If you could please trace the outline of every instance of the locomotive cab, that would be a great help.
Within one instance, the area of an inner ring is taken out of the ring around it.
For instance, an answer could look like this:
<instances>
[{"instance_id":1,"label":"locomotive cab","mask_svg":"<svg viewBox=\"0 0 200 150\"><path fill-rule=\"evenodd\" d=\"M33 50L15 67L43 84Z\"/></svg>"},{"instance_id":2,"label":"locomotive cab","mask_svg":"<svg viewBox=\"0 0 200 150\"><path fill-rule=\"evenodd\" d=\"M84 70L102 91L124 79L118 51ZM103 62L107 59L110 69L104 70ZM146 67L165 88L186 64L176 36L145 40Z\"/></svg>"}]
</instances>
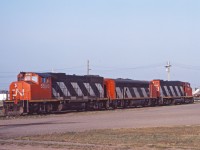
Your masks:
<instances>
[{"instance_id":1,"label":"locomotive cab","mask_svg":"<svg viewBox=\"0 0 200 150\"><path fill-rule=\"evenodd\" d=\"M183 85L185 93L185 96L189 96L192 97L193 96L192 93L192 89L189 83L185 82L184 81L184 85Z\"/></svg>"},{"instance_id":2,"label":"locomotive cab","mask_svg":"<svg viewBox=\"0 0 200 150\"><path fill-rule=\"evenodd\" d=\"M19 102L21 100L34 100L47 99L51 99L51 76L48 74L43 73L43 74L38 73L26 72L21 72L18 76L18 81L14 82L11 83L10 88L10 100L16 101L15 102L15 103Z\"/></svg>"}]
</instances>

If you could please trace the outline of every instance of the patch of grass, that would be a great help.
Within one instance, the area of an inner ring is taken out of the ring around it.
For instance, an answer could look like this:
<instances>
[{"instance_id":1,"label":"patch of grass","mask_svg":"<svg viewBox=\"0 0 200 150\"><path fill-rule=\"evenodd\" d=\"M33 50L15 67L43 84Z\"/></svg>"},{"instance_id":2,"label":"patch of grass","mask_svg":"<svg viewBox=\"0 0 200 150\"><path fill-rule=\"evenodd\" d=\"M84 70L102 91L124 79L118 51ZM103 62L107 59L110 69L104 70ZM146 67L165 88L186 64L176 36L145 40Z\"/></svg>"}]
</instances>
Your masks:
<instances>
[{"instance_id":1,"label":"patch of grass","mask_svg":"<svg viewBox=\"0 0 200 150\"><path fill-rule=\"evenodd\" d=\"M35 136L17 138L22 140L43 141L48 141L67 142L74 143L83 144L83 146L87 144L91 144L104 146L104 148L109 147L115 147L123 149L137 148L158 149L165 149L169 148L178 149L200 149L200 126L183 126L179 127L164 127L150 128L128 129L114 129L100 130L96 130L81 132L70 132L58 134L39 135Z\"/></svg>"}]
</instances>

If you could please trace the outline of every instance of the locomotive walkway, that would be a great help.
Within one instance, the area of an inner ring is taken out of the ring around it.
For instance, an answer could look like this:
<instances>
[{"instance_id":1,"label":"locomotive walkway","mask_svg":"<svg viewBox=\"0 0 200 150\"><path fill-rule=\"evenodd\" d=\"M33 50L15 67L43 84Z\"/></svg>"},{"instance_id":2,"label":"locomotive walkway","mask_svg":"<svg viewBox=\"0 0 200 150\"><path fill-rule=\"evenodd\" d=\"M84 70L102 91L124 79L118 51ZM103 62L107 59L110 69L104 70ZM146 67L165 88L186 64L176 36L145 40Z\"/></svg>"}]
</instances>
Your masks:
<instances>
[{"instance_id":1,"label":"locomotive walkway","mask_svg":"<svg viewBox=\"0 0 200 150\"><path fill-rule=\"evenodd\" d=\"M15 119L8 119L0 120L0 139L13 138L21 136L35 135L42 134L53 133L57 132L58 133L72 131L82 131L96 129L104 129L127 128L133 128L156 127L176 126L183 125L200 125L200 121L199 117L200 113L200 103L195 103L197 104L179 105L170 106L156 107L137 108L129 109L122 109L106 111L77 112L61 114L57 114L44 116L26 116Z\"/></svg>"}]
</instances>

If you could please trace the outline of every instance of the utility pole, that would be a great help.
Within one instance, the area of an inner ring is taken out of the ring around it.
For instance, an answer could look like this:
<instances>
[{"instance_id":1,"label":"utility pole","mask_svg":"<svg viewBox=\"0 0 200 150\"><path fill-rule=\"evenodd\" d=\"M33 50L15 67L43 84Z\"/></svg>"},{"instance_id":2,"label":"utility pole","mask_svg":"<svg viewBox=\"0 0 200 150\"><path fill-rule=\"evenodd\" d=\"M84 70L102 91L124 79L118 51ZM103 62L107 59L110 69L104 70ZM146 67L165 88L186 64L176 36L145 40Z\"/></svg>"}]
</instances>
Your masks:
<instances>
[{"instance_id":1,"label":"utility pole","mask_svg":"<svg viewBox=\"0 0 200 150\"><path fill-rule=\"evenodd\" d=\"M172 67L172 66L169 61L168 61L166 66L165 66L167 73L167 80L170 81L170 67Z\"/></svg>"},{"instance_id":2,"label":"utility pole","mask_svg":"<svg viewBox=\"0 0 200 150\"><path fill-rule=\"evenodd\" d=\"M87 60L87 75L89 75L89 71L91 70L89 64L89 60Z\"/></svg>"}]
</instances>

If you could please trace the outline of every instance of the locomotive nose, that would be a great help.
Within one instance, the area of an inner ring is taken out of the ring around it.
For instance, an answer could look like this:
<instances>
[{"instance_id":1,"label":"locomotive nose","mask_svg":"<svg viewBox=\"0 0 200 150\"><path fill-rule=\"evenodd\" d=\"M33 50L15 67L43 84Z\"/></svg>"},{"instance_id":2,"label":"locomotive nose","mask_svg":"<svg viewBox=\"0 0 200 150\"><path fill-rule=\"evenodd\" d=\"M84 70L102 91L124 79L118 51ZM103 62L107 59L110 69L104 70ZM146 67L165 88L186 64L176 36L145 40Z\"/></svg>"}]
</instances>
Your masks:
<instances>
[{"instance_id":1,"label":"locomotive nose","mask_svg":"<svg viewBox=\"0 0 200 150\"><path fill-rule=\"evenodd\" d=\"M24 99L22 98L24 95L25 91L23 87L23 84L19 82L13 82L10 86L10 99L15 101L16 104L19 100Z\"/></svg>"}]
</instances>

